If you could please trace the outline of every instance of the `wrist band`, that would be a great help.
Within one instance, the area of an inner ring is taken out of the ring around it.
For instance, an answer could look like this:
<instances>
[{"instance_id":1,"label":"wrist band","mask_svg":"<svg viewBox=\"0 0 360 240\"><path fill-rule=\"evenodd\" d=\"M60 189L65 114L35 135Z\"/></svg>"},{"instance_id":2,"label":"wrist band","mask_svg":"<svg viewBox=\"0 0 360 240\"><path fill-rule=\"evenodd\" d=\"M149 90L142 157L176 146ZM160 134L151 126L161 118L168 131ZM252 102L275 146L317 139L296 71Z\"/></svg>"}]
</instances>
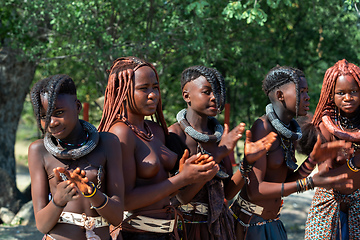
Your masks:
<instances>
[{"instance_id":1,"label":"wrist band","mask_svg":"<svg viewBox=\"0 0 360 240\"><path fill-rule=\"evenodd\" d=\"M63 206L58 205L54 202L54 198L52 198L51 201L57 208L61 208L61 209L65 207L66 207L67 203Z\"/></svg>"},{"instance_id":2,"label":"wrist band","mask_svg":"<svg viewBox=\"0 0 360 240\"><path fill-rule=\"evenodd\" d=\"M106 194L103 193L103 194L105 197L105 201L98 207L96 207L91 204L90 210L91 209L99 210L103 208L108 204L109 198Z\"/></svg>"},{"instance_id":3,"label":"wrist band","mask_svg":"<svg viewBox=\"0 0 360 240\"><path fill-rule=\"evenodd\" d=\"M254 164L249 164L246 159L245 157L244 157L242 162L240 163L239 170L241 172L242 176L246 182L246 184L249 184L250 182L250 180L248 176L248 173L251 172Z\"/></svg>"},{"instance_id":4,"label":"wrist band","mask_svg":"<svg viewBox=\"0 0 360 240\"><path fill-rule=\"evenodd\" d=\"M82 192L83 196L89 198L93 197L95 194L97 190L97 189L93 182L89 182L92 187L92 191L93 189L92 193L88 194L86 194Z\"/></svg>"},{"instance_id":5,"label":"wrist band","mask_svg":"<svg viewBox=\"0 0 360 240\"><path fill-rule=\"evenodd\" d=\"M311 158L310 159L310 155L308 155L307 159L304 161L307 161L311 164L315 166L317 165L317 162L315 161Z\"/></svg>"},{"instance_id":6,"label":"wrist band","mask_svg":"<svg viewBox=\"0 0 360 240\"><path fill-rule=\"evenodd\" d=\"M353 162L354 158L354 156L349 159L347 159L347 165L350 170L354 172L358 172L360 169L356 167L355 166Z\"/></svg>"}]
</instances>

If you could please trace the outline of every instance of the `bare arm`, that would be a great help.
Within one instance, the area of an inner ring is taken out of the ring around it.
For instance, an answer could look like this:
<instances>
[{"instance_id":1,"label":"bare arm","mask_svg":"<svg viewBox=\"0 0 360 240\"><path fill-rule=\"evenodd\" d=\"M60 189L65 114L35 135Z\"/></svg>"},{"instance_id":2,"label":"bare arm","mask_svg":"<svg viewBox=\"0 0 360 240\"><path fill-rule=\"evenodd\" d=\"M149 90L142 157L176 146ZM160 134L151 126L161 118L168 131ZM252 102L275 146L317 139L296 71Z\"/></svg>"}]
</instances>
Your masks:
<instances>
[{"instance_id":1,"label":"bare arm","mask_svg":"<svg viewBox=\"0 0 360 240\"><path fill-rule=\"evenodd\" d=\"M28 161L30 174L32 185L32 197L36 222L36 225L39 231L43 233L47 233L56 225L62 211L64 206L71 200L76 198L76 192L75 185L70 183L69 181L60 182L57 186L56 191L52 197L53 197L55 204L49 200L49 182L43 161L44 157L47 152L43 145L43 140L38 140L30 145L28 153Z\"/></svg>"}]
</instances>

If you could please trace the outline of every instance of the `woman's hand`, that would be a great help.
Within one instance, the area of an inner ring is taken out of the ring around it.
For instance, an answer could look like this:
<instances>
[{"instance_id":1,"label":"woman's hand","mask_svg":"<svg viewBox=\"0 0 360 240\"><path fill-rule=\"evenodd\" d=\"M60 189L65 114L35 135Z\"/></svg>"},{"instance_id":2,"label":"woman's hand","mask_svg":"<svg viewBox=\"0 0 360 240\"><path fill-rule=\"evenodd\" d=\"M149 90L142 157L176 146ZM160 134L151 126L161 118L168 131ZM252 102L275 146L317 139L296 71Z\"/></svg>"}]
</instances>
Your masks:
<instances>
[{"instance_id":1,"label":"woman's hand","mask_svg":"<svg viewBox=\"0 0 360 240\"><path fill-rule=\"evenodd\" d=\"M352 189L353 187L353 181L352 179L348 179L348 175L346 173L335 176L331 176L331 169L329 172L329 168L330 167L326 166L322 170L312 176L315 187L322 187L328 189L334 188L338 190Z\"/></svg>"},{"instance_id":2,"label":"woman's hand","mask_svg":"<svg viewBox=\"0 0 360 240\"><path fill-rule=\"evenodd\" d=\"M244 132L245 132L245 123L241 123L229 132L229 126L226 124L224 124L224 131L220 142L218 146L220 147L223 152L223 155L226 156L233 150L236 145L237 141L242 137Z\"/></svg>"},{"instance_id":3,"label":"woman's hand","mask_svg":"<svg viewBox=\"0 0 360 240\"><path fill-rule=\"evenodd\" d=\"M71 183L75 184L79 191L85 194L89 194L93 192L92 186L89 185L89 181L87 177L86 178L86 173L85 171L80 169L81 168L76 168L75 170L71 172L61 167L57 167L59 168L54 169L55 176L58 178L61 178L61 175L66 177Z\"/></svg>"},{"instance_id":4,"label":"woman's hand","mask_svg":"<svg viewBox=\"0 0 360 240\"><path fill-rule=\"evenodd\" d=\"M70 201L77 199L79 196L78 192L77 194L76 184L72 183L72 181L70 180L66 180L60 175L64 174L65 177L69 176L69 172L66 169L58 167L58 168L53 169L55 175L55 179L56 179L58 183L56 187L56 191L54 195L53 194L53 199L54 203L58 206L64 206Z\"/></svg>"},{"instance_id":5,"label":"woman's hand","mask_svg":"<svg viewBox=\"0 0 360 240\"><path fill-rule=\"evenodd\" d=\"M318 134L317 139L317 140L312 151L309 156L312 160L317 162L318 163L322 162L328 159L333 159L337 158L338 154L343 155L344 153L349 154L350 154L351 142L345 142L345 140L340 140L336 141L328 142L321 144L321 140L319 135Z\"/></svg>"},{"instance_id":6,"label":"woman's hand","mask_svg":"<svg viewBox=\"0 0 360 240\"><path fill-rule=\"evenodd\" d=\"M219 170L219 166L215 162L212 157L207 154L203 154L199 153L188 158L190 152L186 149L179 163L179 174L182 174L185 180L190 184L198 182L206 182L212 179L216 174Z\"/></svg>"},{"instance_id":7,"label":"woman's hand","mask_svg":"<svg viewBox=\"0 0 360 240\"><path fill-rule=\"evenodd\" d=\"M267 135L261 139L255 142L251 142L252 135L250 130L246 130L246 136L244 148L244 154L246 158L246 161L250 164L252 164L261 157L266 154L267 150L268 152L273 143L276 139L277 135L275 132L271 132Z\"/></svg>"}]
</instances>

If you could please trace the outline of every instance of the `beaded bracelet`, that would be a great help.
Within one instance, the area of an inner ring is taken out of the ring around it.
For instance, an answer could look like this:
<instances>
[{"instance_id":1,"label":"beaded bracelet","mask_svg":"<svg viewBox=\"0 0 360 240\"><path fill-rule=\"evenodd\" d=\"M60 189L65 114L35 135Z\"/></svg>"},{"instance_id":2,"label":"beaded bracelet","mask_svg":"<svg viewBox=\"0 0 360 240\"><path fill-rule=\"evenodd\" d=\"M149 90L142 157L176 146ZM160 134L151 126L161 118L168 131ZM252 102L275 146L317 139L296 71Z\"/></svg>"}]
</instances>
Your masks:
<instances>
[{"instance_id":1,"label":"beaded bracelet","mask_svg":"<svg viewBox=\"0 0 360 240\"><path fill-rule=\"evenodd\" d=\"M105 201L98 207L96 207L91 204L91 205L90 209L100 210L106 206L108 204L109 198L104 192L103 194L105 197Z\"/></svg>"},{"instance_id":2,"label":"beaded bracelet","mask_svg":"<svg viewBox=\"0 0 360 240\"><path fill-rule=\"evenodd\" d=\"M239 170L241 173L243 178L244 178L248 185L250 182L250 180L248 176L248 173L251 172L254 164L249 164L244 156L242 163L241 161L240 165Z\"/></svg>"},{"instance_id":3,"label":"beaded bracelet","mask_svg":"<svg viewBox=\"0 0 360 240\"><path fill-rule=\"evenodd\" d=\"M94 183L93 182L89 182L92 188L92 193L88 194L86 194L82 192L83 196L89 198L93 197L95 194L97 190L97 189Z\"/></svg>"},{"instance_id":4,"label":"beaded bracelet","mask_svg":"<svg viewBox=\"0 0 360 240\"><path fill-rule=\"evenodd\" d=\"M309 190L314 189L314 183L312 178L311 176L306 178L300 179L299 178L296 182L297 186L297 193L299 193Z\"/></svg>"},{"instance_id":5,"label":"beaded bracelet","mask_svg":"<svg viewBox=\"0 0 360 240\"><path fill-rule=\"evenodd\" d=\"M63 206L58 205L54 202L54 198L51 198L51 202L58 208L62 208L61 209L66 207L67 203Z\"/></svg>"}]
</instances>

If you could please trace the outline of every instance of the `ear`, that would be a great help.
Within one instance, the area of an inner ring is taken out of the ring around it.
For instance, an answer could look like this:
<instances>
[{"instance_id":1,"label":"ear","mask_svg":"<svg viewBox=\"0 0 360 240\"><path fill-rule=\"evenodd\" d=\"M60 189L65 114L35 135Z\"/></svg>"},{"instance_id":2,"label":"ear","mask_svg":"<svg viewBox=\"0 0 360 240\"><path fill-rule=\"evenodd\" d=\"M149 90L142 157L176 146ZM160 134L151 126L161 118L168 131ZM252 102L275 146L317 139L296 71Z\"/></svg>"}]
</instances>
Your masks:
<instances>
[{"instance_id":1,"label":"ear","mask_svg":"<svg viewBox=\"0 0 360 240\"><path fill-rule=\"evenodd\" d=\"M182 96L184 100L186 103L190 103L191 102L190 99L190 95L188 91L189 90L184 89L182 93Z\"/></svg>"},{"instance_id":2,"label":"ear","mask_svg":"<svg viewBox=\"0 0 360 240\"><path fill-rule=\"evenodd\" d=\"M284 102L284 93L280 90L278 89L277 91L276 89L275 96L277 100L282 102L283 100Z\"/></svg>"},{"instance_id":3,"label":"ear","mask_svg":"<svg viewBox=\"0 0 360 240\"><path fill-rule=\"evenodd\" d=\"M76 100L76 106L78 114L79 114L82 109L82 105L80 101L77 99Z\"/></svg>"}]
</instances>

